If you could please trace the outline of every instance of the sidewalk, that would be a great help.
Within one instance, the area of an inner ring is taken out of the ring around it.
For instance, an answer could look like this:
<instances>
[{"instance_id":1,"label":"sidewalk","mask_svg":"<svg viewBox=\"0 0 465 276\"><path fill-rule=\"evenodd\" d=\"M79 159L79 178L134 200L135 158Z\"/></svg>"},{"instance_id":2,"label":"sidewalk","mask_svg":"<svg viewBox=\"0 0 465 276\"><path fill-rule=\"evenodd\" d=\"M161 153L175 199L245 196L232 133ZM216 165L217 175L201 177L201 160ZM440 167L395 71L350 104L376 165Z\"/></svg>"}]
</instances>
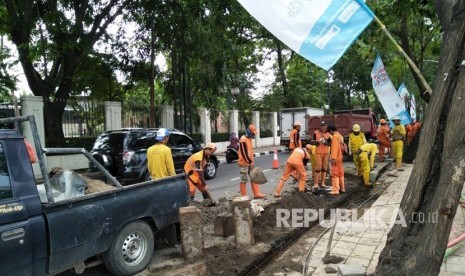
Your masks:
<instances>
[{"instance_id":1,"label":"sidewalk","mask_svg":"<svg viewBox=\"0 0 465 276\"><path fill-rule=\"evenodd\" d=\"M332 241L331 248L331 255L341 256L344 260L339 264L324 264L321 256L325 256L330 234L330 230L319 240L316 238L312 241L317 243L307 264L309 275L332 275L337 271L349 271L357 275L373 274L377 265L379 256L385 245L387 236L391 228L392 222L399 223L403 223L395 218L411 173L414 165L404 164L405 171L400 172L396 172L397 176L389 176L387 173L383 175L384 184L389 184L379 197L367 211L358 219L356 223L350 222L338 222ZM463 261L465 258L465 247L463 247L453 253L444 261L439 275L463 275L465 268ZM465 231L465 209L459 206L454 221L453 226L456 230L458 234ZM331 274L326 272L332 271Z\"/></svg>"}]
</instances>

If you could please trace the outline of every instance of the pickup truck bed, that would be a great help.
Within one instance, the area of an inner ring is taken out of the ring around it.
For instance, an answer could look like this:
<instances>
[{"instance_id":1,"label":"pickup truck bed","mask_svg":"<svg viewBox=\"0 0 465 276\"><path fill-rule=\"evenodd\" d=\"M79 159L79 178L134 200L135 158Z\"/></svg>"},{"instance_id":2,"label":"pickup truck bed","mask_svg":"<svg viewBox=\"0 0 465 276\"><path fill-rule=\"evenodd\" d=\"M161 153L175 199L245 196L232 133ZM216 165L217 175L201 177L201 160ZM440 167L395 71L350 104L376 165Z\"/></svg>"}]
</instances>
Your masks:
<instances>
[{"instance_id":1,"label":"pickup truck bed","mask_svg":"<svg viewBox=\"0 0 465 276\"><path fill-rule=\"evenodd\" d=\"M117 189L85 195L56 202L53 197L47 174L42 174L47 191L48 203L41 202L23 138L19 133L13 130L0 130L0 275L39 275L56 274L71 268L82 273L88 260L102 260L113 275L131 275L143 269L150 261L153 251L155 232L165 227L179 222L178 212L180 207L187 206L189 198L185 175L181 174L156 181L149 181L123 187L113 179L109 182L115 185ZM42 172L46 170L43 153L48 152L56 153L60 151L40 147L38 139L35 143ZM34 130L35 124L32 116L16 118L21 121L30 121ZM102 177L106 179L112 178L107 171L102 171ZM83 149L79 149L89 158L89 153ZM98 162L91 157L89 161ZM4 121L9 119L0 119L0 123Z\"/></svg>"}]
</instances>

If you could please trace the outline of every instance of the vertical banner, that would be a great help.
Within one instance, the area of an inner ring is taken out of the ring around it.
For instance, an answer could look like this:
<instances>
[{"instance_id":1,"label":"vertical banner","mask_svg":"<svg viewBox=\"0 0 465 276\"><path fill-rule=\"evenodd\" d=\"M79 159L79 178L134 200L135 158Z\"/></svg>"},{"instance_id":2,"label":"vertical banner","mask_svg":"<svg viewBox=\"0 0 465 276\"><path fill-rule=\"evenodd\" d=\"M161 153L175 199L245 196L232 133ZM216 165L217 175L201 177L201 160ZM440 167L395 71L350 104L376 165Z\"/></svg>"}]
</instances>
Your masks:
<instances>
[{"instance_id":1,"label":"vertical banner","mask_svg":"<svg viewBox=\"0 0 465 276\"><path fill-rule=\"evenodd\" d=\"M399 117L403 125L410 123L410 116L408 111L406 110L405 105L401 98L399 96L386 71L383 63L379 55L378 55L375 61L371 74L373 87L378 98L381 104L389 119L392 120L393 117Z\"/></svg>"},{"instance_id":2,"label":"vertical banner","mask_svg":"<svg viewBox=\"0 0 465 276\"><path fill-rule=\"evenodd\" d=\"M350 46L373 20L374 14L362 0L241 0L237 1L270 32L294 51L323 69L328 70L335 64Z\"/></svg>"},{"instance_id":3,"label":"vertical banner","mask_svg":"<svg viewBox=\"0 0 465 276\"><path fill-rule=\"evenodd\" d=\"M404 103L405 104L405 108L406 110L410 110L410 94L404 83L402 83L399 87L397 91L398 94Z\"/></svg>"},{"instance_id":4,"label":"vertical banner","mask_svg":"<svg viewBox=\"0 0 465 276\"><path fill-rule=\"evenodd\" d=\"M416 113L416 103L415 98L413 93L411 93L410 96L410 114L411 120L416 121L417 118Z\"/></svg>"}]
</instances>

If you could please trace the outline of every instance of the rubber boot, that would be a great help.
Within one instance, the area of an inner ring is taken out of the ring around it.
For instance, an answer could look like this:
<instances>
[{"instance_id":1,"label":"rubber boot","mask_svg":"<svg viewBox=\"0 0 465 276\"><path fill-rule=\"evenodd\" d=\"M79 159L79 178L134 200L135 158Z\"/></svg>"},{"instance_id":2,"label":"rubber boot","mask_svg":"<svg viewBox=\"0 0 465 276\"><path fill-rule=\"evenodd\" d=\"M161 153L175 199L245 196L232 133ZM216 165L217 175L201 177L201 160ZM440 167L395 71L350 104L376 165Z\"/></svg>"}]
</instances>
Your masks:
<instances>
[{"instance_id":1,"label":"rubber boot","mask_svg":"<svg viewBox=\"0 0 465 276\"><path fill-rule=\"evenodd\" d=\"M341 193L345 193L345 181L344 177L339 177L339 185L340 187L339 192Z\"/></svg>"},{"instance_id":2,"label":"rubber boot","mask_svg":"<svg viewBox=\"0 0 465 276\"><path fill-rule=\"evenodd\" d=\"M332 182L332 191L328 193L330 194L333 195L338 195L339 193L339 178L333 177L331 178Z\"/></svg>"},{"instance_id":3,"label":"rubber boot","mask_svg":"<svg viewBox=\"0 0 465 276\"><path fill-rule=\"evenodd\" d=\"M402 158L396 158L396 167L399 171L403 171L402 164Z\"/></svg>"},{"instance_id":4,"label":"rubber boot","mask_svg":"<svg viewBox=\"0 0 465 276\"><path fill-rule=\"evenodd\" d=\"M284 185L284 181L282 180L281 179L276 188L275 195L273 196L277 197L281 197L281 192Z\"/></svg>"},{"instance_id":5,"label":"rubber boot","mask_svg":"<svg viewBox=\"0 0 465 276\"><path fill-rule=\"evenodd\" d=\"M321 188L327 188L327 186L325 184L326 174L327 174L325 171L321 173Z\"/></svg>"},{"instance_id":6,"label":"rubber boot","mask_svg":"<svg viewBox=\"0 0 465 276\"><path fill-rule=\"evenodd\" d=\"M313 188L316 189L319 187L319 183L320 175L321 173L317 171L315 171L315 174L313 176L314 180L314 184Z\"/></svg>"},{"instance_id":7,"label":"rubber boot","mask_svg":"<svg viewBox=\"0 0 465 276\"><path fill-rule=\"evenodd\" d=\"M254 199L262 199L266 198L266 196L260 192L260 186L258 184L251 182L252 191L254 196Z\"/></svg>"},{"instance_id":8,"label":"rubber boot","mask_svg":"<svg viewBox=\"0 0 465 276\"><path fill-rule=\"evenodd\" d=\"M246 184L245 182L241 182L240 185L240 192L242 196L246 196L247 195L247 191Z\"/></svg>"}]
</instances>

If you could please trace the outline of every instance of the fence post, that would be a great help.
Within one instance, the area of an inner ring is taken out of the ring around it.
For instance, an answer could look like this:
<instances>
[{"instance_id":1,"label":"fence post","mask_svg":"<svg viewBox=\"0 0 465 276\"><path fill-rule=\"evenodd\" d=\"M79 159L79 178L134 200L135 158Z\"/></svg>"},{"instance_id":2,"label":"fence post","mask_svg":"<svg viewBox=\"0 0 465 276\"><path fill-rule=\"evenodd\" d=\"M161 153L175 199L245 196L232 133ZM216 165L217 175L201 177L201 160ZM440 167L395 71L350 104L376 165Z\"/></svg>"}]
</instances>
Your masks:
<instances>
[{"instance_id":1,"label":"fence post","mask_svg":"<svg viewBox=\"0 0 465 276\"><path fill-rule=\"evenodd\" d=\"M30 115L34 115L38 131L40 142L42 147L46 147L45 142L44 120L43 105L44 107L42 96L21 96L20 100L21 102L21 115L23 116ZM33 138L31 129L28 125L27 127L23 127L23 134L26 139L30 141L35 151L35 146L33 142Z\"/></svg>"},{"instance_id":2,"label":"fence post","mask_svg":"<svg viewBox=\"0 0 465 276\"><path fill-rule=\"evenodd\" d=\"M203 136L203 141L204 145L205 145L210 142L211 142L211 132L210 117L210 113L208 109L204 108L199 108L200 122L200 131Z\"/></svg>"},{"instance_id":3,"label":"fence post","mask_svg":"<svg viewBox=\"0 0 465 276\"><path fill-rule=\"evenodd\" d=\"M252 122L257 128L259 130L255 137L255 147L259 147L261 146L260 139L260 112L258 111L252 111Z\"/></svg>"},{"instance_id":4,"label":"fence post","mask_svg":"<svg viewBox=\"0 0 465 276\"><path fill-rule=\"evenodd\" d=\"M174 128L174 111L173 106L169 105L162 105L161 108L161 127L167 128L170 129Z\"/></svg>"},{"instance_id":5,"label":"fence post","mask_svg":"<svg viewBox=\"0 0 465 276\"><path fill-rule=\"evenodd\" d=\"M122 122L121 104L120 102L106 101L105 102L105 130L114 130L121 129Z\"/></svg>"},{"instance_id":6,"label":"fence post","mask_svg":"<svg viewBox=\"0 0 465 276\"><path fill-rule=\"evenodd\" d=\"M239 119L238 110L231 110L230 120L230 132L234 132L239 138L239 132L238 134L239 128Z\"/></svg>"},{"instance_id":7,"label":"fence post","mask_svg":"<svg viewBox=\"0 0 465 276\"><path fill-rule=\"evenodd\" d=\"M270 117L271 115L271 128L273 140L273 145L277 146L278 144L279 146L280 142L278 134L278 117L277 112L271 112Z\"/></svg>"}]
</instances>

